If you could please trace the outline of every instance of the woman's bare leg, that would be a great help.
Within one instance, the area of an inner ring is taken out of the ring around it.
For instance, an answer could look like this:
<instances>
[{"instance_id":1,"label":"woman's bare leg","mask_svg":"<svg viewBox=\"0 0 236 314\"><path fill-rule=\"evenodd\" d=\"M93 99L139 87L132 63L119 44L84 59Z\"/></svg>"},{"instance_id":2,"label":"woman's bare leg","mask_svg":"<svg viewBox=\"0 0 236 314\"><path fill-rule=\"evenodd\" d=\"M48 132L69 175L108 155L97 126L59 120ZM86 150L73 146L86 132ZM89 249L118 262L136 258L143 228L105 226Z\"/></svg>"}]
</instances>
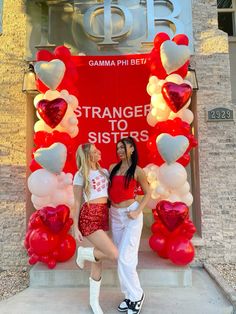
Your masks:
<instances>
[{"instance_id":1,"label":"woman's bare leg","mask_svg":"<svg viewBox=\"0 0 236 314\"><path fill-rule=\"evenodd\" d=\"M91 273L90 277L94 280L99 281L101 279L102 269L102 263L103 262L99 261L96 263L91 263Z\"/></svg>"},{"instance_id":2,"label":"woman's bare leg","mask_svg":"<svg viewBox=\"0 0 236 314\"><path fill-rule=\"evenodd\" d=\"M111 261L117 260L118 256L118 251L116 247L106 233L102 230L98 230L91 234L92 235L87 236L87 239L93 244L94 248L94 255L97 261L106 259L113 260Z\"/></svg>"}]
</instances>

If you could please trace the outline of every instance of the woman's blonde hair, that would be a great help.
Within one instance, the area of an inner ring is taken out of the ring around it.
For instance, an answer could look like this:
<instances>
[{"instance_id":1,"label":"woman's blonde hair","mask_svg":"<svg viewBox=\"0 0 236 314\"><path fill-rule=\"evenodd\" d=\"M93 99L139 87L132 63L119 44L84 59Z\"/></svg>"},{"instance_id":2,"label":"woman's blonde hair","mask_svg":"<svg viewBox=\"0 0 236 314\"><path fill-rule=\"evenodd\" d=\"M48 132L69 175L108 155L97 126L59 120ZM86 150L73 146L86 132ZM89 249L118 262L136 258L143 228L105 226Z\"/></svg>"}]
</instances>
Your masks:
<instances>
[{"instance_id":1,"label":"woman's blonde hair","mask_svg":"<svg viewBox=\"0 0 236 314\"><path fill-rule=\"evenodd\" d=\"M90 167L90 154L91 146L94 144L88 143L84 143L86 144L81 144L78 148L76 152L76 160L77 166L79 170L83 176L84 180L84 190L87 197L89 197L90 193L89 175ZM100 164L97 161L96 165L97 169L104 175L104 174L101 170Z\"/></svg>"}]
</instances>

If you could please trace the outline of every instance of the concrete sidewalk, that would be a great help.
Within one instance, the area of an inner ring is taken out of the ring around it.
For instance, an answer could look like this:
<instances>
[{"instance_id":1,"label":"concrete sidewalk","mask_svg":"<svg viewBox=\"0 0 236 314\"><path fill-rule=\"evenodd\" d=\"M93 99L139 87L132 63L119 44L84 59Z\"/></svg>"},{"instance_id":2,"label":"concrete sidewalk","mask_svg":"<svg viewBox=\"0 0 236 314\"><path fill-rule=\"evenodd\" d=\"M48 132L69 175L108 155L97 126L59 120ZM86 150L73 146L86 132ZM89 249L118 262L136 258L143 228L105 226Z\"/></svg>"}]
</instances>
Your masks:
<instances>
[{"instance_id":1,"label":"concrete sidewalk","mask_svg":"<svg viewBox=\"0 0 236 314\"><path fill-rule=\"evenodd\" d=\"M142 312L144 314L233 314L233 307L225 298L215 283L203 269L193 268L193 283L192 287L179 288L155 287L151 287L145 288L146 298ZM0 313L3 314L93 314L88 305L88 287L78 288L67 288L63 287L59 288L36 288L30 287L24 291L4 301L0 302ZM113 314L118 313L116 307L122 298L119 288L115 288L103 287L101 291L100 303L105 314Z\"/></svg>"}]
</instances>

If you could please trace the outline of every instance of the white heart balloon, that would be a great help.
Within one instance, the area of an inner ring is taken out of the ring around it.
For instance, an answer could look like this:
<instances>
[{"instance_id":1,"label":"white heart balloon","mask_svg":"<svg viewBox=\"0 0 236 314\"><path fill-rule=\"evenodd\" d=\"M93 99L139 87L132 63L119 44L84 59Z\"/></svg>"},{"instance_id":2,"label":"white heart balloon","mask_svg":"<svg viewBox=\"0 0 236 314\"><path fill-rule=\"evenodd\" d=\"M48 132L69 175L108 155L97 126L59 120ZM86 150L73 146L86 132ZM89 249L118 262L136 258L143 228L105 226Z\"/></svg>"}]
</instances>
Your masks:
<instances>
[{"instance_id":1,"label":"white heart balloon","mask_svg":"<svg viewBox=\"0 0 236 314\"><path fill-rule=\"evenodd\" d=\"M41 81L48 87L53 90L55 90L61 82L64 76L65 71L66 69L65 65L62 61L58 59L53 60L49 62L43 61L36 62L35 67L34 65L35 72Z\"/></svg>"},{"instance_id":2,"label":"white heart balloon","mask_svg":"<svg viewBox=\"0 0 236 314\"><path fill-rule=\"evenodd\" d=\"M34 154L34 157L38 164L39 164L45 169L52 173L56 174L60 174L60 173L64 167L66 161L67 155L67 149L65 145L61 143L55 143L50 146L51 147L45 148L41 148L37 150Z\"/></svg>"},{"instance_id":3,"label":"white heart balloon","mask_svg":"<svg viewBox=\"0 0 236 314\"><path fill-rule=\"evenodd\" d=\"M187 137L181 135L177 136L170 136L172 135L165 133L161 133L156 139L157 148L161 156L167 163L168 164L170 164L174 162L180 158L184 153L188 147L189 145L189 141Z\"/></svg>"},{"instance_id":4,"label":"white heart balloon","mask_svg":"<svg viewBox=\"0 0 236 314\"><path fill-rule=\"evenodd\" d=\"M174 42L170 40L166 40L161 46L160 49L160 53L162 64L168 74L169 74L177 70L181 67L189 60L190 56L190 50L188 46L182 45L178 45Z\"/></svg>"}]
</instances>

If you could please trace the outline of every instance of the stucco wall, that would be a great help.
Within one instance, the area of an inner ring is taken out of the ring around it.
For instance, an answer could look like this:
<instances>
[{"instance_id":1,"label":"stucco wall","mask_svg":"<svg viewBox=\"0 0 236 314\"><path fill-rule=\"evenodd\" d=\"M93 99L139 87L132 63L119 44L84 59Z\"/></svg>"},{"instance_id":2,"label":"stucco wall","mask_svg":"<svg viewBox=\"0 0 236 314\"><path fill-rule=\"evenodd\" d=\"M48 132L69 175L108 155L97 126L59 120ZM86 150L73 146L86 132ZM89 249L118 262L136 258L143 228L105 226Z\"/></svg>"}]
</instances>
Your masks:
<instances>
[{"instance_id":1,"label":"stucco wall","mask_svg":"<svg viewBox=\"0 0 236 314\"><path fill-rule=\"evenodd\" d=\"M26 161L25 153L26 141L26 105L25 96L21 91L22 85L23 71L25 67L24 56L26 26L22 0L8 0L4 1L3 12L3 32L0 38L0 124L0 220L0 268L5 268L25 265L27 260L25 252L22 247L22 241L25 231L25 183Z\"/></svg>"}]
</instances>

